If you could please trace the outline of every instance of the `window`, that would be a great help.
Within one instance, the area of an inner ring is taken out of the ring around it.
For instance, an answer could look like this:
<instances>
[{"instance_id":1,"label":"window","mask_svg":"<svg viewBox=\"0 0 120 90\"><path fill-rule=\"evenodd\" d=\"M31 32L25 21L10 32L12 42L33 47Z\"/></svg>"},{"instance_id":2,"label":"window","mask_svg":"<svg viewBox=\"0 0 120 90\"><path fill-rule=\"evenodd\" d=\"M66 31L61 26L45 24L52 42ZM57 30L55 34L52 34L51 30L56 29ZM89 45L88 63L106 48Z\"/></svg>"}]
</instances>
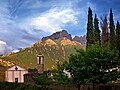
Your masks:
<instances>
[{"instance_id":1,"label":"window","mask_svg":"<svg viewBox=\"0 0 120 90\"><path fill-rule=\"evenodd\" d=\"M41 58L39 56L39 64L41 64Z\"/></svg>"}]
</instances>

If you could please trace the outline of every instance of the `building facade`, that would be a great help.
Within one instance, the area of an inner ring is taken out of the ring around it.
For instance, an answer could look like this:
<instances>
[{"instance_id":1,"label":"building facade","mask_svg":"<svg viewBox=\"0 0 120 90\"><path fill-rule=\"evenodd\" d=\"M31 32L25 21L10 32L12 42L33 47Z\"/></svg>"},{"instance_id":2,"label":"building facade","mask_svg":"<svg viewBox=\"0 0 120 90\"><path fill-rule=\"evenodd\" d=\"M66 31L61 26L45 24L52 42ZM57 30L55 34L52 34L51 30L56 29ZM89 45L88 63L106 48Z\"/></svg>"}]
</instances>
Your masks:
<instances>
[{"instance_id":1,"label":"building facade","mask_svg":"<svg viewBox=\"0 0 120 90\"><path fill-rule=\"evenodd\" d=\"M24 76L23 75L29 72L25 69L17 65L15 65L9 68L5 71L5 81L10 82L14 82L23 83L24 81Z\"/></svg>"}]
</instances>

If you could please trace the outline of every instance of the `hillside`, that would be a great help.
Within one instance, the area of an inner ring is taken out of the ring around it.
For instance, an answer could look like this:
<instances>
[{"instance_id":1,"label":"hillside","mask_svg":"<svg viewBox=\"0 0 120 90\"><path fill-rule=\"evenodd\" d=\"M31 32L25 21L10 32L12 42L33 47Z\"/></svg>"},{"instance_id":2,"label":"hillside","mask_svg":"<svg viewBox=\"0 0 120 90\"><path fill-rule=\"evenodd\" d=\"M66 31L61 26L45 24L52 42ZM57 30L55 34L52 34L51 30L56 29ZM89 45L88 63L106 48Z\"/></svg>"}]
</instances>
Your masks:
<instances>
[{"instance_id":1,"label":"hillside","mask_svg":"<svg viewBox=\"0 0 120 90\"><path fill-rule=\"evenodd\" d=\"M43 54L45 58L45 70L52 69L54 69L55 68L57 63L60 62L58 63L63 63L64 61L68 59L68 55L70 55L70 54L75 52L75 48L84 48L84 46L77 42L73 41L70 40L64 37L62 38L61 38L57 40L48 39L43 41L40 41L32 45L25 49L20 51L20 52L8 54L1 57L0 57L2 60L11 62L19 65L26 68L36 68L37 63L36 62L36 56L39 54Z\"/></svg>"}]
</instances>

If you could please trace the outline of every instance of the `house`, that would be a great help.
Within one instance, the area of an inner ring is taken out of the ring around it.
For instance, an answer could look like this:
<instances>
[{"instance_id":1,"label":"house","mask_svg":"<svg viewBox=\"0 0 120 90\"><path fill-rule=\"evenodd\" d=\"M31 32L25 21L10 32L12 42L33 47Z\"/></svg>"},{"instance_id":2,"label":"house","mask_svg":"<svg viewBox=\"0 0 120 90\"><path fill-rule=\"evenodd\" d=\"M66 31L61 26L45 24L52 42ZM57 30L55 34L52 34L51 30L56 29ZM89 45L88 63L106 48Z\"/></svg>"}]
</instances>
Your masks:
<instances>
[{"instance_id":1,"label":"house","mask_svg":"<svg viewBox=\"0 0 120 90\"><path fill-rule=\"evenodd\" d=\"M29 72L25 69L17 65L15 65L9 68L5 71L5 81L10 82L14 82L23 83L24 82L24 78L23 75Z\"/></svg>"},{"instance_id":2,"label":"house","mask_svg":"<svg viewBox=\"0 0 120 90\"><path fill-rule=\"evenodd\" d=\"M63 71L66 76L68 76L68 78L72 78L71 77L70 71L69 73L68 71L64 69Z\"/></svg>"}]
</instances>

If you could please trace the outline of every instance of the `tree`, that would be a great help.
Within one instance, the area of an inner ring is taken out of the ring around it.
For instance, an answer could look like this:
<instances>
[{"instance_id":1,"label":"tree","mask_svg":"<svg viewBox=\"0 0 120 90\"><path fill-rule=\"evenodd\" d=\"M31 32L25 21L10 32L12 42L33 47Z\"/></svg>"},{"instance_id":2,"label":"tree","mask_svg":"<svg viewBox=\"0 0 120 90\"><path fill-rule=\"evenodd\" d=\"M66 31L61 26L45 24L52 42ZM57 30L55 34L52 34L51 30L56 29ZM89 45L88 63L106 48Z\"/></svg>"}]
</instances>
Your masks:
<instances>
[{"instance_id":1,"label":"tree","mask_svg":"<svg viewBox=\"0 0 120 90\"><path fill-rule=\"evenodd\" d=\"M120 57L120 25L118 21L117 20L116 29L116 47L119 52L119 59Z\"/></svg>"},{"instance_id":2,"label":"tree","mask_svg":"<svg viewBox=\"0 0 120 90\"><path fill-rule=\"evenodd\" d=\"M65 66L64 67L65 64L60 65L59 63L57 66L57 68L53 74L53 77L57 84L65 85L70 83L70 79L68 77L63 71Z\"/></svg>"},{"instance_id":3,"label":"tree","mask_svg":"<svg viewBox=\"0 0 120 90\"><path fill-rule=\"evenodd\" d=\"M35 83L38 85L44 85L45 86L50 84L50 80L47 75L48 74L44 73L43 74L39 76L34 78Z\"/></svg>"},{"instance_id":4,"label":"tree","mask_svg":"<svg viewBox=\"0 0 120 90\"><path fill-rule=\"evenodd\" d=\"M87 30L87 34L86 38L87 40L86 47L91 46L89 45L93 44L93 24L92 11L90 7L89 6L88 13L88 17Z\"/></svg>"},{"instance_id":5,"label":"tree","mask_svg":"<svg viewBox=\"0 0 120 90\"><path fill-rule=\"evenodd\" d=\"M103 48L99 47L98 43L97 45L93 45L89 48L86 51L81 49L76 51L78 52L77 53L73 55L74 54L70 55L68 64L66 68L67 71L68 69L71 74L72 79L73 83L75 83L80 86L82 84L89 83L93 83L93 87L94 85L94 83L106 83L117 79L118 75L117 74L117 69L112 69L116 67L117 67L118 63L118 61L117 56L118 58L117 50L111 50L108 48ZM93 89L94 90L94 86ZM80 90L80 87L79 88Z\"/></svg>"},{"instance_id":6,"label":"tree","mask_svg":"<svg viewBox=\"0 0 120 90\"><path fill-rule=\"evenodd\" d=\"M110 9L110 23L109 27L110 31L110 48L113 49L116 47L116 43L115 40L116 42L115 35L115 27L113 17L112 9Z\"/></svg>"},{"instance_id":7,"label":"tree","mask_svg":"<svg viewBox=\"0 0 120 90\"><path fill-rule=\"evenodd\" d=\"M95 13L94 22L94 42L97 43L101 46L100 34L99 25L98 19L96 14Z\"/></svg>"},{"instance_id":8,"label":"tree","mask_svg":"<svg viewBox=\"0 0 120 90\"><path fill-rule=\"evenodd\" d=\"M88 76L88 72L86 72L85 61L86 60L85 57L85 52L82 48L81 50L77 50L77 53L73 55L74 54L70 55L69 60L68 66L67 64L66 67L67 65L66 70L67 70L71 73L72 81L72 83L77 84L78 88L78 90L80 90L80 88L81 84L85 84L87 82L89 74Z\"/></svg>"},{"instance_id":9,"label":"tree","mask_svg":"<svg viewBox=\"0 0 120 90\"><path fill-rule=\"evenodd\" d=\"M108 28L107 15L105 13L102 18L101 16L101 23L100 21L102 32L102 47L107 47L108 45L109 38L108 35Z\"/></svg>"}]
</instances>

